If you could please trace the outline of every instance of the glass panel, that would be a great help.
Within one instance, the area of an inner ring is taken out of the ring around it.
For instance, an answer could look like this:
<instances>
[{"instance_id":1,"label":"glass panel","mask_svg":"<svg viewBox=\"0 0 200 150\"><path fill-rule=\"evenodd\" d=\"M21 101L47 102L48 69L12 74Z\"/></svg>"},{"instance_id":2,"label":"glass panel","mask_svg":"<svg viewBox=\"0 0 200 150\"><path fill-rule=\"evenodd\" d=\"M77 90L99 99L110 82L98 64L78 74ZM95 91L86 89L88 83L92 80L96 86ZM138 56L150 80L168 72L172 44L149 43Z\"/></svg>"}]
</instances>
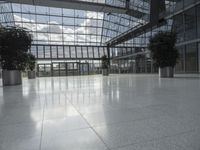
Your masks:
<instances>
[{"instance_id":1,"label":"glass panel","mask_svg":"<svg viewBox=\"0 0 200 150\"><path fill-rule=\"evenodd\" d=\"M199 73L200 71L200 43L198 43L198 61Z\"/></svg>"},{"instance_id":2,"label":"glass panel","mask_svg":"<svg viewBox=\"0 0 200 150\"><path fill-rule=\"evenodd\" d=\"M178 0L176 3L175 10L177 11L183 8L183 1L185 0Z\"/></svg>"},{"instance_id":3,"label":"glass panel","mask_svg":"<svg viewBox=\"0 0 200 150\"><path fill-rule=\"evenodd\" d=\"M184 6L187 7L189 5L194 4L196 0L184 0Z\"/></svg>"},{"instance_id":4,"label":"glass panel","mask_svg":"<svg viewBox=\"0 0 200 150\"><path fill-rule=\"evenodd\" d=\"M77 53L77 58L82 58L82 54L81 47L76 47Z\"/></svg>"},{"instance_id":5,"label":"glass panel","mask_svg":"<svg viewBox=\"0 0 200 150\"><path fill-rule=\"evenodd\" d=\"M108 56L107 52L107 48L105 46L104 48L104 55Z\"/></svg>"},{"instance_id":6,"label":"glass panel","mask_svg":"<svg viewBox=\"0 0 200 150\"><path fill-rule=\"evenodd\" d=\"M99 56L98 47L93 47L94 53L94 58L99 58Z\"/></svg>"},{"instance_id":7,"label":"glass panel","mask_svg":"<svg viewBox=\"0 0 200 150\"><path fill-rule=\"evenodd\" d=\"M60 63L60 76L65 76L66 74L66 64L64 63Z\"/></svg>"},{"instance_id":8,"label":"glass panel","mask_svg":"<svg viewBox=\"0 0 200 150\"><path fill-rule=\"evenodd\" d=\"M62 12L62 9L58 8L56 8L50 7L50 14L53 15L57 15L61 16Z\"/></svg>"},{"instance_id":9,"label":"glass panel","mask_svg":"<svg viewBox=\"0 0 200 150\"><path fill-rule=\"evenodd\" d=\"M68 76L73 75L73 63L67 63L67 74Z\"/></svg>"},{"instance_id":10,"label":"glass panel","mask_svg":"<svg viewBox=\"0 0 200 150\"><path fill-rule=\"evenodd\" d=\"M43 23L48 24L49 20L49 16L43 15L37 15L37 23L40 24L38 23ZM42 25L45 26L47 25ZM41 24L40 26L42 26ZM48 28L48 27L47 26L47 28Z\"/></svg>"},{"instance_id":11,"label":"glass panel","mask_svg":"<svg viewBox=\"0 0 200 150\"><path fill-rule=\"evenodd\" d=\"M190 40L195 38L196 36L196 20L195 7L185 12L184 17L185 15L185 40Z\"/></svg>"},{"instance_id":12,"label":"glass panel","mask_svg":"<svg viewBox=\"0 0 200 150\"><path fill-rule=\"evenodd\" d=\"M181 15L176 15L174 18L173 29L176 33L177 31L177 42L185 41L184 40L184 27L183 18L183 14L179 14Z\"/></svg>"},{"instance_id":13,"label":"glass panel","mask_svg":"<svg viewBox=\"0 0 200 150\"><path fill-rule=\"evenodd\" d=\"M57 58L57 46L51 46L52 56L52 58Z\"/></svg>"},{"instance_id":14,"label":"glass panel","mask_svg":"<svg viewBox=\"0 0 200 150\"><path fill-rule=\"evenodd\" d=\"M45 46L45 58L51 58L50 46Z\"/></svg>"},{"instance_id":15,"label":"glass panel","mask_svg":"<svg viewBox=\"0 0 200 150\"><path fill-rule=\"evenodd\" d=\"M37 59L37 47L35 46L31 46L31 52Z\"/></svg>"},{"instance_id":16,"label":"glass panel","mask_svg":"<svg viewBox=\"0 0 200 150\"><path fill-rule=\"evenodd\" d=\"M75 47L70 47L71 51L71 58L76 58L76 51Z\"/></svg>"},{"instance_id":17,"label":"glass panel","mask_svg":"<svg viewBox=\"0 0 200 150\"><path fill-rule=\"evenodd\" d=\"M39 14L48 14L49 12L49 8L47 7L40 6L36 6L36 12Z\"/></svg>"},{"instance_id":18,"label":"glass panel","mask_svg":"<svg viewBox=\"0 0 200 150\"><path fill-rule=\"evenodd\" d=\"M38 58L44 58L44 51L43 46L38 46Z\"/></svg>"},{"instance_id":19,"label":"glass panel","mask_svg":"<svg viewBox=\"0 0 200 150\"><path fill-rule=\"evenodd\" d=\"M82 47L83 57L83 58L87 58L88 56L87 47Z\"/></svg>"},{"instance_id":20,"label":"glass panel","mask_svg":"<svg viewBox=\"0 0 200 150\"><path fill-rule=\"evenodd\" d=\"M184 58L185 50L184 46L179 47L177 48L179 52L179 58L178 62L176 66L176 71L179 72L184 72Z\"/></svg>"},{"instance_id":21,"label":"glass panel","mask_svg":"<svg viewBox=\"0 0 200 150\"><path fill-rule=\"evenodd\" d=\"M58 46L58 58L64 58L63 50L63 46Z\"/></svg>"},{"instance_id":22,"label":"glass panel","mask_svg":"<svg viewBox=\"0 0 200 150\"><path fill-rule=\"evenodd\" d=\"M197 70L197 61L198 63L197 56L197 47L195 42L194 44L192 44L186 45L186 56L185 54L186 58L186 72L197 72L198 68Z\"/></svg>"},{"instance_id":23,"label":"glass panel","mask_svg":"<svg viewBox=\"0 0 200 150\"><path fill-rule=\"evenodd\" d=\"M99 47L99 51L100 55L99 57L101 58L104 54L104 48L103 47Z\"/></svg>"},{"instance_id":24,"label":"glass panel","mask_svg":"<svg viewBox=\"0 0 200 150\"><path fill-rule=\"evenodd\" d=\"M197 8L197 30L198 36L200 39L200 5L198 5Z\"/></svg>"},{"instance_id":25,"label":"glass panel","mask_svg":"<svg viewBox=\"0 0 200 150\"><path fill-rule=\"evenodd\" d=\"M64 49L65 54L65 58L70 58L70 53L69 46L65 46Z\"/></svg>"},{"instance_id":26,"label":"glass panel","mask_svg":"<svg viewBox=\"0 0 200 150\"><path fill-rule=\"evenodd\" d=\"M53 76L59 76L59 63L53 63Z\"/></svg>"},{"instance_id":27,"label":"glass panel","mask_svg":"<svg viewBox=\"0 0 200 150\"><path fill-rule=\"evenodd\" d=\"M49 64L45 64L45 76L51 76L51 65Z\"/></svg>"},{"instance_id":28,"label":"glass panel","mask_svg":"<svg viewBox=\"0 0 200 150\"><path fill-rule=\"evenodd\" d=\"M89 58L93 58L93 47L88 47Z\"/></svg>"},{"instance_id":29,"label":"glass panel","mask_svg":"<svg viewBox=\"0 0 200 150\"><path fill-rule=\"evenodd\" d=\"M38 67L39 73L39 77L45 76L44 75L45 69L44 65L39 64Z\"/></svg>"}]
</instances>

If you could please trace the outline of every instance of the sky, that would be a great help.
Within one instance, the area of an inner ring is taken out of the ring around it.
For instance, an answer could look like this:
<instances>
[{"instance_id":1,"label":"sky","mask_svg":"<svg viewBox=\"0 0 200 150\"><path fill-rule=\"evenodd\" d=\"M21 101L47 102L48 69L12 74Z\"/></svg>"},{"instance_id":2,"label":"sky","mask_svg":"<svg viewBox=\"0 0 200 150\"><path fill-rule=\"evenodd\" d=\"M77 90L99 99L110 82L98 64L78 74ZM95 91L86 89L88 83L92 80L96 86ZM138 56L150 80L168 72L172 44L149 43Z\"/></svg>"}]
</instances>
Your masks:
<instances>
[{"instance_id":1,"label":"sky","mask_svg":"<svg viewBox=\"0 0 200 150\"><path fill-rule=\"evenodd\" d=\"M45 14L47 7L37 7L37 13L44 13L44 15L37 15L37 22L36 20L36 16L31 14L32 13L34 12L31 12L36 10L31 7L35 7L29 5L27 8L25 7L22 8L23 12L28 13L26 14L21 15L21 13L14 13L14 17L16 24L17 25L26 28L31 31L36 31L39 33L38 36L33 32L33 35L34 39L42 40L47 41L51 39L55 41L63 41L61 40L72 42L76 39L76 40L81 41L96 42L100 42L101 40L101 36L90 36L86 36L84 35L92 34L96 34L101 35L101 28L98 28L98 30L94 27L86 27L89 26L95 26L102 27L103 13L92 12L86 11L80 11L76 10L76 11L68 9L63 9L63 11L63 13L69 17L63 17L65 18L60 17L52 16L49 20L49 16ZM61 11L62 9L58 8L52 8L49 10L50 14L59 15L61 15L59 11ZM14 12L20 11L19 10L19 5L14 5L13 8ZM84 17L87 19L75 19L70 17L74 16ZM66 33L63 37L62 34L53 34L56 33L63 33L61 32ZM67 26L61 26L63 22ZM74 28L73 24L80 25L75 27ZM93 19L96 18L100 20L98 21ZM46 33L42 33L42 32L46 32ZM49 31L51 34L48 33ZM35 23L38 22L38 24Z\"/></svg>"}]
</instances>

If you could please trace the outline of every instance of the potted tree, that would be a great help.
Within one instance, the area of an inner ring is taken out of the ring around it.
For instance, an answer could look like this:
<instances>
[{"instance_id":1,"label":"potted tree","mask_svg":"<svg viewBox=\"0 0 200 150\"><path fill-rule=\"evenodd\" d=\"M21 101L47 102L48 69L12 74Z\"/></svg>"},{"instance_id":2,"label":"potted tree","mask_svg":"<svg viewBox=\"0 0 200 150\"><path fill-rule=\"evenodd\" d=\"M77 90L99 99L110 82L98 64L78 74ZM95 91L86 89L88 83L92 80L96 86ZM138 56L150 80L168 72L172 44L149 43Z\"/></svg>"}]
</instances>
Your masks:
<instances>
[{"instance_id":1,"label":"potted tree","mask_svg":"<svg viewBox=\"0 0 200 150\"><path fill-rule=\"evenodd\" d=\"M28 55L27 60L27 65L28 75L28 79L35 79L36 75L35 70L36 59L35 56L30 53L26 54Z\"/></svg>"},{"instance_id":2,"label":"potted tree","mask_svg":"<svg viewBox=\"0 0 200 150\"><path fill-rule=\"evenodd\" d=\"M109 61L106 55L105 55L101 57L102 65L102 75L107 76L109 75Z\"/></svg>"},{"instance_id":3,"label":"potted tree","mask_svg":"<svg viewBox=\"0 0 200 150\"><path fill-rule=\"evenodd\" d=\"M22 83L21 71L23 71L26 69L27 61L27 53L31 45L32 40L32 36L24 29L19 27L1 27L0 32L0 62L3 70L2 73L3 84L4 86L9 85L17 85Z\"/></svg>"},{"instance_id":4,"label":"potted tree","mask_svg":"<svg viewBox=\"0 0 200 150\"><path fill-rule=\"evenodd\" d=\"M159 76L162 78L167 78L165 77L172 78L174 75L174 68L177 62L177 60L179 56L178 51L175 46L177 39L176 33L167 31L163 32L160 32L156 34L150 39L148 47L151 52L151 54L156 66L159 67Z\"/></svg>"}]
</instances>

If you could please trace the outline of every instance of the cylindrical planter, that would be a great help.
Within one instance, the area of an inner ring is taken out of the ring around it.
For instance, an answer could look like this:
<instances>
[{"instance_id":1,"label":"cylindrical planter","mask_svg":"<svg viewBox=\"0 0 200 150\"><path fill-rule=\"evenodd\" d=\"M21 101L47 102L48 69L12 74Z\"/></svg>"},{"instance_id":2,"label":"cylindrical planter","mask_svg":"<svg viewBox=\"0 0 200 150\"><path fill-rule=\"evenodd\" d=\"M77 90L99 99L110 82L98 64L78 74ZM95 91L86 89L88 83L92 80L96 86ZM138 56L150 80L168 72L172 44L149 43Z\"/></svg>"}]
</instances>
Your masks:
<instances>
[{"instance_id":1,"label":"cylindrical planter","mask_svg":"<svg viewBox=\"0 0 200 150\"><path fill-rule=\"evenodd\" d=\"M173 78L174 76L174 68L172 67L162 67L164 68L159 68L159 77L162 78Z\"/></svg>"},{"instance_id":2,"label":"cylindrical planter","mask_svg":"<svg viewBox=\"0 0 200 150\"><path fill-rule=\"evenodd\" d=\"M28 79L35 79L36 78L36 74L35 71L28 71Z\"/></svg>"},{"instance_id":3,"label":"cylindrical planter","mask_svg":"<svg viewBox=\"0 0 200 150\"><path fill-rule=\"evenodd\" d=\"M102 75L107 76L109 75L109 70L107 69L102 69Z\"/></svg>"},{"instance_id":4,"label":"cylindrical planter","mask_svg":"<svg viewBox=\"0 0 200 150\"><path fill-rule=\"evenodd\" d=\"M3 70L2 73L3 86L7 86L18 85L22 84L22 80L21 71L17 70Z\"/></svg>"}]
</instances>

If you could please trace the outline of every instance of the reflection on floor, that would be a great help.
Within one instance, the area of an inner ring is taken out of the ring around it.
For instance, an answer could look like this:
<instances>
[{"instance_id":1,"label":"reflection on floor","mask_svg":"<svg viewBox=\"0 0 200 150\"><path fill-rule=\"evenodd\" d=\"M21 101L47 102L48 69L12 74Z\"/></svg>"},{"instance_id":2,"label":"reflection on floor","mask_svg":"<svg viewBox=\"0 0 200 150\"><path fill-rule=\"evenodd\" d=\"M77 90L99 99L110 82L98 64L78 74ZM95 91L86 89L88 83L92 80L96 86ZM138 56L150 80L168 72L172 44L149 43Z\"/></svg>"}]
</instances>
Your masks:
<instances>
[{"instance_id":1,"label":"reflection on floor","mask_svg":"<svg viewBox=\"0 0 200 150\"><path fill-rule=\"evenodd\" d=\"M35 80L30 80L24 79L23 86L19 86L0 88L0 150L200 150L200 75L181 76L171 79L159 79L157 75L112 75L105 77L99 76L62 77L46 78L39 78Z\"/></svg>"}]
</instances>

